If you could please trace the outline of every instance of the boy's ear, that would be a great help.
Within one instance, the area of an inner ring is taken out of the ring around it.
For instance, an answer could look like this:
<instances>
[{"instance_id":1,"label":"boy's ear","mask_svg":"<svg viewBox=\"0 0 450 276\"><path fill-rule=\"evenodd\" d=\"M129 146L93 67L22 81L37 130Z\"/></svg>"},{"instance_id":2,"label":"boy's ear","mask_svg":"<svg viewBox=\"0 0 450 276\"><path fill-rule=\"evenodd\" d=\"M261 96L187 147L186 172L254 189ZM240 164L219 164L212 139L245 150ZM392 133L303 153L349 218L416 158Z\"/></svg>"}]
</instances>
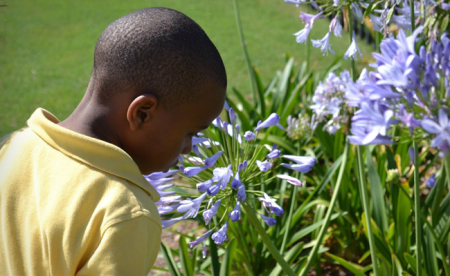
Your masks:
<instances>
[{"instance_id":1,"label":"boy's ear","mask_svg":"<svg viewBox=\"0 0 450 276\"><path fill-rule=\"evenodd\" d=\"M153 116L157 106L158 102L155 96L149 94L145 94L139 96L132 101L129 106L127 112L127 119L129 124L130 130L134 131L139 129L143 124L149 121Z\"/></svg>"}]
</instances>

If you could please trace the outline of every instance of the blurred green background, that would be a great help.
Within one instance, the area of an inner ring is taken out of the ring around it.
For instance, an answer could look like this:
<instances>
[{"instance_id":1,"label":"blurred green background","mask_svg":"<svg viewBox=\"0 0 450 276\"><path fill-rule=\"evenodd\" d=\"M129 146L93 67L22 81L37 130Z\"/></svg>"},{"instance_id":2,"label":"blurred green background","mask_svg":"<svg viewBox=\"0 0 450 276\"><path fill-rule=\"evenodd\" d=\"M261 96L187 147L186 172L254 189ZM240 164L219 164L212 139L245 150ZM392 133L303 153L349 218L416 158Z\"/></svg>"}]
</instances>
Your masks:
<instances>
[{"instance_id":1,"label":"blurred green background","mask_svg":"<svg viewBox=\"0 0 450 276\"><path fill-rule=\"evenodd\" d=\"M169 7L185 13L201 25L217 47L223 58L228 74L229 90L233 87L249 95L250 85L247 69L239 40L232 0L133 0L129 1L115 0L107 1L83 0L75 1L41 0L33 1L27 0L0 0L0 4L8 4L0 10L0 119L0 137L26 125L26 120L37 107L45 108L62 120L68 116L82 98L88 83L93 61L93 52L97 38L105 27L114 20L134 10L154 6ZM304 61L305 55L305 45L296 43L293 34L305 26L298 17L301 9L308 11L305 7L297 8L293 5L286 4L283 0L238 0L247 45L252 62L259 71L266 85L276 72L284 67L286 53L294 57L297 65ZM325 68L335 59L334 55L324 56L319 50L311 48L311 67L320 70ZM315 22L311 35L314 39L321 39L328 31L329 19L323 19ZM347 33L343 38L332 37L331 44L337 55L343 55L349 45ZM361 42L359 44L365 58L370 58L371 47ZM358 60L360 66L371 60Z\"/></svg>"}]
</instances>

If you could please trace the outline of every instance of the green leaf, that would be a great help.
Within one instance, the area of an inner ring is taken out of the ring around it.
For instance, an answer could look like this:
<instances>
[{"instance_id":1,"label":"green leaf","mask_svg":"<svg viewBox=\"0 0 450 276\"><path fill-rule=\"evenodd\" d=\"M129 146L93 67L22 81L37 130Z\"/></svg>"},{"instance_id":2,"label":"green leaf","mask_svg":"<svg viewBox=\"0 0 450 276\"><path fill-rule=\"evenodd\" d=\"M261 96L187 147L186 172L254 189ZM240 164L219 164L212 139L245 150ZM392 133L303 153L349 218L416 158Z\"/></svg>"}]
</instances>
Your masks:
<instances>
[{"instance_id":1,"label":"green leaf","mask_svg":"<svg viewBox=\"0 0 450 276\"><path fill-rule=\"evenodd\" d=\"M210 251L211 266L212 274L215 276L219 276L220 274L220 266L218 254L216 245L211 239L209 243Z\"/></svg>"},{"instance_id":2,"label":"green leaf","mask_svg":"<svg viewBox=\"0 0 450 276\"><path fill-rule=\"evenodd\" d=\"M301 242L295 245L283 256L286 261L291 265L295 260L300 253L302 252L304 244L305 243ZM277 264L277 265L271 273L270 276L281 276L282 274L282 268L281 266Z\"/></svg>"},{"instance_id":3,"label":"green leaf","mask_svg":"<svg viewBox=\"0 0 450 276\"><path fill-rule=\"evenodd\" d=\"M364 13L364 17L366 17L370 15L376 7L379 4L383 2L384 1L376 1L376 2L374 1L373 3L372 1L366 9Z\"/></svg>"},{"instance_id":4,"label":"green leaf","mask_svg":"<svg viewBox=\"0 0 450 276\"><path fill-rule=\"evenodd\" d=\"M395 11L396 5L395 3L390 9L388 12L387 16L386 17L386 25L389 24L392 17Z\"/></svg>"},{"instance_id":5,"label":"green leaf","mask_svg":"<svg viewBox=\"0 0 450 276\"><path fill-rule=\"evenodd\" d=\"M371 189L371 195L373 203L374 213L374 217L377 224L383 231L388 231L388 219L385 207L384 194L379 177L377 171L376 167L373 161L371 151L370 153L369 147L366 146L366 162L368 169L368 176Z\"/></svg>"},{"instance_id":6,"label":"green leaf","mask_svg":"<svg viewBox=\"0 0 450 276\"><path fill-rule=\"evenodd\" d=\"M170 248L162 243L161 244L161 250L162 252L170 273L173 276L181 276L180 272L176 265L176 262L175 262Z\"/></svg>"},{"instance_id":7,"label":"green leaf","mask_svg":"<svg viewBox=\"0 0 450 276\"><path fill-rule=\"evenodd\" d=\"M439 271L438 262L437 264L436 250L433 239L431 232L430 234L431 229L427 227L425 231L426 232L425 239L425 243L423 247L424 251L424 252L423 256L427 265L426 266L428 274L429 275L441 275L437 272Z\"/></svg>"},{"instance_id":8,"label":"green leaf","mask_svg":"<svg viewBox=\"0 0 450 276\"><path fill-rule=\"evenodd\" d=\"M187 244L185 238L181 236L179 240L179 252L180 260L184 274L185 275L189 276L193 276L194 274L194 268L192 267L192 263L190 258Z\"/></svg>"},{"instance_id":9,"label":"green leaf","mask_svg":"<svg viewBox=\"0 0 450 276\"><path fill-rule=\"evenodd\" d=\"M237 242L236 239L232 239L229 243L227 247L227 249L223 258L220 270L220 276L230 276L231 274L231 266L233 257Z\"/></svg>"},{"instance_id":10,"label":"green leaf","mask_svg":"<svg viewBox=\"0 0 450 276\"><path fill-rule=\"evenodd\" d=\"M343 259L328 252L326 254L338 263L343 266L349 270L354 274L357 276L364 276L366 275L362 272L360 271L364 268L363 267L353 263L347 261Z\"/></svg>"},{"instance_id":11,"label":"green leaf","mask_svg":"<svg viewBox=\"0 0 450 276\"><path fill-rule=\"evenodd\" d=\"M411 255L407 253L404 253L404 256L407 262L410 266L414 274L417 274L417 270L416 259Z\"/></svg>"},{"instance_id":12,"label":"green leaf","mask_svg":"<svg viewBox=\"0 0 450 276\"><path fill-rule=\"evenodd\" d=\"M293 63L294 59L290 58L285 67L278 84L277 91L273 98L271 112L277 112L279 106L285 102L285 98L289 87L289 80L292 73Z\"/></svg>"}]
</instances>

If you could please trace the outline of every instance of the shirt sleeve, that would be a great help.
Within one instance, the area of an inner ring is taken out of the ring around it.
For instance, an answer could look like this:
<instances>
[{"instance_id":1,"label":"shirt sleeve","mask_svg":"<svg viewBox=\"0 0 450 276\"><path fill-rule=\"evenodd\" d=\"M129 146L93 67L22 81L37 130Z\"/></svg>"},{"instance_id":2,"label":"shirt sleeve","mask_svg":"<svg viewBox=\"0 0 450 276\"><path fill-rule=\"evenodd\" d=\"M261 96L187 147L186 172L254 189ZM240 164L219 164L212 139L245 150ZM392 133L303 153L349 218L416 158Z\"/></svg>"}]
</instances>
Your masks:
<instances>
[{"instance_id":1,"label":"shirt sleeve","mask_svg":"<svg viewBox=\"0 0 450 276\"><path fill-rule=\"evenodd\" d=\"M154 264L160 248L161 236L161 229L160 225L150 218L144 215L117 223L109 227L104 233L99 245L93 255L82 268L78 271L77 276L106 275L110 276L119 275L140 275L144 276L148 274Z\"/></svg>"}]
</instances>

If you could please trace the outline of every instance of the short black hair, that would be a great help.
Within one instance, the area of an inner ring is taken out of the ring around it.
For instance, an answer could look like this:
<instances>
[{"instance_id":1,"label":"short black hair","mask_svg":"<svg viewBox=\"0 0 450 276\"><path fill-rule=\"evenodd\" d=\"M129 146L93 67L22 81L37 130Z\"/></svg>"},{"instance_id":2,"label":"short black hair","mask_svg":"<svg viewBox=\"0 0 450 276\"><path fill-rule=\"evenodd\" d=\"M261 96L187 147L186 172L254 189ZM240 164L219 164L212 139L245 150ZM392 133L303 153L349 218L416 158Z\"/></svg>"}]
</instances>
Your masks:
<instances>
[{"instance_id":1,"label":"short black hair","mask_svg":"<svg viewBox=\"0 0 450 276\"><path fill-rule=\"evenodd\" d=\"M112 22L101 34L95 47L93 75L94 88L102 99L108 99L121 92L131 89L140 95L146 93L154 95L163 106L171 108L182 102L191 100L195 95L194 89L202 80L209 79L226 88L227 82L225 67L218 51L201 27L187 16L180 12L166 8L155 7L138 10L128 14Z\"/></svg>"}]
</instances>

